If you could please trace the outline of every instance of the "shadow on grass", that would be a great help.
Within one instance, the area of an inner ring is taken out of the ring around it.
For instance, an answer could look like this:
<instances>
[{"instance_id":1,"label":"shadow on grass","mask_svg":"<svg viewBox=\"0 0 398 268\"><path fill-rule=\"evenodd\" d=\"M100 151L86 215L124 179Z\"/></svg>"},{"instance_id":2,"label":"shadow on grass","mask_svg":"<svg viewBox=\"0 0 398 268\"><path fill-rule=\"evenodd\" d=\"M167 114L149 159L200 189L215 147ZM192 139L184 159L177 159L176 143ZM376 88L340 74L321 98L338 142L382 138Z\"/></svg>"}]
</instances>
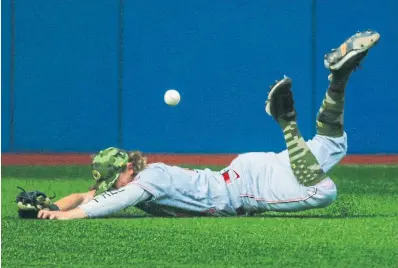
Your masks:
<instances>
[{"instance_id":1,"label":"shadow on grass","mask_svg":"<svg viewBox=\"0 0 398 268\"><path fill-rule=\"evenodd\" d=\"M154 216L148 215L142 215L126 214L119 214L121 215L116 215L104 217L101 219L119 219L117 218L124 219L129 219L129 218L133 219L138 218L136 219L145 218L154 218Z\"/></svg>"},{"instance_id":2,"label":"shadow on grass","mask_svg":"<svg viewBox=\"0 0 398 268\"><path fill-rule=\"evenodd\" d=\"M295 219L344 219L367 218L385 218L398 217L398 213L394 213L390 214L369 214L347 215L294 215L296 214L289 215L285 214L279 215L275 214L269 215L266 214L256 215L241 216L231 217L232 218L258 218ZM160 217L148 215L121 214L119 215L115 215L99 218L100 219L135 219L154 218L152 219L161 218L176 218L174 219L181 218L214 218L216 217L207 216L199 217L201 216L185 217L171 217L166 216L164 217ZM26 221L33 220L40 220L38 219L23 219L16 216L5 216L0 218L3 220L28 220Z\"/></svg>"},{"instance_id":3,"label":"shadow on grass","mask_svg":"<svg viewBox=\"0 0 398 268\"><path fill-rule=\"evenodd\" d=\"M154 218L153 216L147 215L135 215L127 214L125 215L117 215L99 218L97 219L119 219L117 218L124 219L131 219L150 218ZM38 220L42 220L44 219L30 218L21 218L16 215L14 216L5 216L1 217L1 220L21 220L25 221Z\"/></svg>"},{"instance_id":4,"label":"shadow on grass","mask_svg":"<svg viewBox=\"0 0 398 268\"><path fill-rule=\"evenodd\" d=\"M306 219L312 219L310 218L319 219L338 219L359 218L382 218L397 217L398 215L398 214L392 213L394 214L368 214L348 215L293 215L285 215L287 214L279 215L274 215L276 214L270 215L264 214L260 215L250 216L248 217L261 218L292 218L301 219L299 218Z\"/></svg>"},{"instance_id":5,"label":"shadow on grass","mask_svg":"<svg viewBox=\"0 0 398 268\"><path fill-rule=\"evenodd\" d=\"M264 214L259 215L243 216L236 216L239 218L281 218L304 219L332 219L365 218L381 218L398 217L398 213L394 213L390 214L368 214L346 215L296 215L294 214L290 215L284 214L280 215L274 214L270 215ZM149 215L137 215L125 214L123 215L118 215L106 217L107 218L114 219L121 218L119 219L150 218L178 218L176 217L157 217ZM204 216L202 218L212 218L214 217ZM190 218L199 218L198 216ZM179 217L182 218L188 218L190 217Z\"/></svg>"}]
</instances>

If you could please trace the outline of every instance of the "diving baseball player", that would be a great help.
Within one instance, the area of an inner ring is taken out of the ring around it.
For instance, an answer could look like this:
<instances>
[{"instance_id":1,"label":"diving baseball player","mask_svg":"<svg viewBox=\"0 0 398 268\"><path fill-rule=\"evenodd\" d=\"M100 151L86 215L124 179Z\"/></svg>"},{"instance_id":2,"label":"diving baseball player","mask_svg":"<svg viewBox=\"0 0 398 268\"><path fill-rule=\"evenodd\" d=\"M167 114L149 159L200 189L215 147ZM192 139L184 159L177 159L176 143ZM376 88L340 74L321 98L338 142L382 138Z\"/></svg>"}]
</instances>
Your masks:
<instances>
[{"instance_id":1,"label":"diving baseball player","mask_svg":"<svg viewBox=\"0 0 398 268\"><path fill-rule=\"evenodd\" d=\"M336 186L326 173L345 156L347 149L347 136L343 129L344 99L345 87L352 73L380 38L379 33L370 30L356 33L338 47L325 55L324 64L332 72L329 76L330 84L316 119L317 135L306 143L299 132L291 87L292 79L285 77L271 86L265 108L267 114L273 117L282 129L287 149L280 153L248 153L240 155L227 167L218 173L209 169L199 170L191 170L159 163L148 164L140 152L129 154L122 149L111 148L101 151L93 158L92 169L96 184L90 192L73 194L56 201L51 210L41 209L36 217L46 219L70 219L103 217L129 207L134 206L154 216L233 216L247 214L251 215L271 211L280 211L289 212L326 207L336 199L337 193Z\"/></svg>"}]
</instances>

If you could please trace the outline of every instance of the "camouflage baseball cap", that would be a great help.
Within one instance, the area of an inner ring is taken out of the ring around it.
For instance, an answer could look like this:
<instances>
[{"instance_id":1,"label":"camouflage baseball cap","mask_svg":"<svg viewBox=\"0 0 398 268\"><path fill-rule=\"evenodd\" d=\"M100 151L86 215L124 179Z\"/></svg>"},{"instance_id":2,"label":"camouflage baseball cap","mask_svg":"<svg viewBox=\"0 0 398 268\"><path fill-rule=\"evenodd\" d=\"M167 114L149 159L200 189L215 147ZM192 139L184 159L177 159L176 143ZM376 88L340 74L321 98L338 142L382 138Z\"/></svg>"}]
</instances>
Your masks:
<instances>
[{"instance_id":1,"label":"camouflage baseball cap","mask_svg":"<svg viewBox=\"0 0 398 268\"><path fill-rule=\"evenodd\" d=\"M127 152L123 150L113 147L111 147L101 151L95 155L92 161L92 173L93 177L96 181L96 191L95 195L100 194L110 189L118 178L120 173L127 165L129 157Z\"/></svg>"}]
</instances>

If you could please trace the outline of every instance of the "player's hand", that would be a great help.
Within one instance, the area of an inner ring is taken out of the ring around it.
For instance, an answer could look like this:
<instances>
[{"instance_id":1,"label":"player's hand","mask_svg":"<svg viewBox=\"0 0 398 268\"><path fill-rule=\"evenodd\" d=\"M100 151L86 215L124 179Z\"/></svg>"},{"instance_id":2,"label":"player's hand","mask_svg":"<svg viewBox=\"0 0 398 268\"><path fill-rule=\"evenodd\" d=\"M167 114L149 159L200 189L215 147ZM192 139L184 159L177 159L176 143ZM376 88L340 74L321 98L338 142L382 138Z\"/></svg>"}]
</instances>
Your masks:
<instances>
[{"instance_id":1,"label":"player's hand","mask_svg":"<svg viewBox=\"0 0 398 268\"><path fill-rule=\"evenodd\" d=\"M51 220L55 219L62 220L66 219L64 212L59 211L41 210L40 210L37 217L40 219L51 219Z\"/></svg>"}]
</instances>

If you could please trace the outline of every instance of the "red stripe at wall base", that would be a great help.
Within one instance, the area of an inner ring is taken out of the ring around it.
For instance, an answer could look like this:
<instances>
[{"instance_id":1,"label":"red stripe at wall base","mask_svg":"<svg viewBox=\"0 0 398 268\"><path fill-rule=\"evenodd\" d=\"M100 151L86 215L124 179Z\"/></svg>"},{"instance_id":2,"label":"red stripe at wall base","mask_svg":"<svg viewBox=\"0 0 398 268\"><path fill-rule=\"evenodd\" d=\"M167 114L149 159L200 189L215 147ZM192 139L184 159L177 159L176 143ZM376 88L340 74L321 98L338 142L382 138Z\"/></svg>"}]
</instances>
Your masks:
<instances>
[{"instance_id":1,"label":"red stripe at wall base","mask_svg":"<svg viewBox=\"0 0 398 268\"><path fill-rule=\"evenodd\" d=\"M90 165L91 159L89 154L11 154L7 153L1 156L1 166L20 165ZM234 154L208 154L210 155L202 154L150 154L148 155L149 162L162 162L173 165L199 165L226 166L237 156ZM341 164L388 164L398 164L398 155L347 155L341 162Z\"/></svg>"}]
</instances>

